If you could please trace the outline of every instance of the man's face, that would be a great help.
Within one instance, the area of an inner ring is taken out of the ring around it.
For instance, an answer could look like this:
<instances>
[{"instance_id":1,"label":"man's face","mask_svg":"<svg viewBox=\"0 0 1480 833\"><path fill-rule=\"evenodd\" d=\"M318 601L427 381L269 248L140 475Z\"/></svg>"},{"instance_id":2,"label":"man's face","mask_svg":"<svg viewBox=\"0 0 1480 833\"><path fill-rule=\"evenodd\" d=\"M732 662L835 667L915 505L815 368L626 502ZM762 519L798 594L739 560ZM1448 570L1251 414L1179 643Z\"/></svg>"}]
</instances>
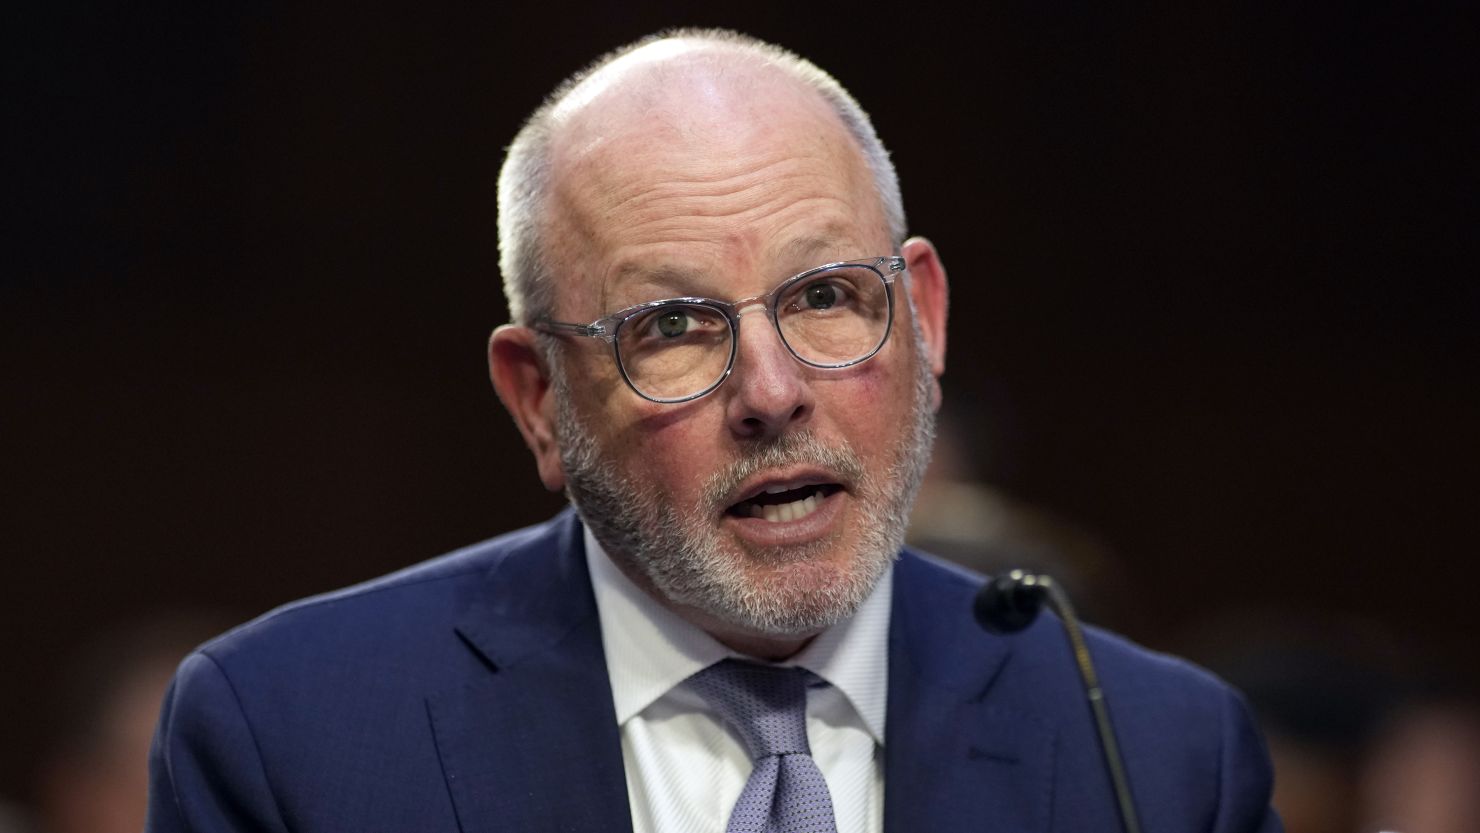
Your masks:
<instances>
[{"instance_id":1,"label":"man's face","mask_svg":"<svg viewBox=\"0 0 1480 833\"><path fill-rule=\"evenodd\" d=\"M814 633L851 615L866 597L903 542L910 507L929 459L935 417L930 405L932 377L925 362L918 361L912 410L901 428L900 444L887 472L868 471L857 451L848 445L830 446L809 430L781 433L715 468L702 485L694 506L677 506L663 484L638 482L595 438L590 421L577 414L570 384L558 364L553 371L562 460L571 497L603 545L636 570L669 601L710 615L719 625L762 636L798 636ZM858 519L852 537L841 534L829 503L839 493L845 493ZM790 533L795 543L767 541L788 526L814 525L820 510L824 522L809 534ZM726 524L762 525L769 527L728 535ZM756 494L757 490L787 489L736 503L735 496Z\"/></svg>"},{"instance_id":2,"label":"man's face","mask_svg":"<svg viewBox=\"0 0 1480 833\"><path fill-rule=\"evenodd\" d=\"M759 306L743 310L733 374L715 393L685 404L659 404L641 398L624 384L609 347L597 340L572 340L557 349L552 375L556 427L566 488L586 521L619 565L677 609L718 628L767 636L811 634L853 613L901 545L910 504L928 458L933 425L934 380L911 312L906 281L897 286L896 318L888 341L874 358L854 367L830 371L802 365L789 353ZM783 86L747 100L765 101L764 111L713 88L670 120L661 106L645 100L641 120L619 103L571 125L555 156L558 173L550 215L558 284L556 318L584 322L632 304L668 297L703 296L727 300L762 295L785 278L824 263L892 253L879 200L862 156L824 105L805 92Z\"/></svg>"}]
</instances>

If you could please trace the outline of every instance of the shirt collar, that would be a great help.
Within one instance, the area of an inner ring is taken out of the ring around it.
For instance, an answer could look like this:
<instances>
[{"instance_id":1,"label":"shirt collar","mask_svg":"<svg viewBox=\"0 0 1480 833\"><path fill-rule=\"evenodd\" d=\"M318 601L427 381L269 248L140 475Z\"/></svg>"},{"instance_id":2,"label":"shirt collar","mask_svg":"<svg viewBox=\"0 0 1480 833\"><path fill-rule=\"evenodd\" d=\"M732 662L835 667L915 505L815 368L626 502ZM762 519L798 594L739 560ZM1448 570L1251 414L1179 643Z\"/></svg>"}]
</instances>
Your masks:
<instances>
[{"instance_id":1,"label":"shirt collar","mask_svg":"<svg viewBox=\"0 0 1480 833\"><path fill-rule=\"evenodd\" d=\"M586 556L598 613L618 724L623 725L691 675L726 657L741 656L659 603L626 577L612 562L588 528L583 529ZM864 722L877 744L883 744L887 695L888 631L892 592L892 566L884 574L854 616L822 632L799 653L783 664L804 667L841 691Z\"/></svg>"}]
</instances>

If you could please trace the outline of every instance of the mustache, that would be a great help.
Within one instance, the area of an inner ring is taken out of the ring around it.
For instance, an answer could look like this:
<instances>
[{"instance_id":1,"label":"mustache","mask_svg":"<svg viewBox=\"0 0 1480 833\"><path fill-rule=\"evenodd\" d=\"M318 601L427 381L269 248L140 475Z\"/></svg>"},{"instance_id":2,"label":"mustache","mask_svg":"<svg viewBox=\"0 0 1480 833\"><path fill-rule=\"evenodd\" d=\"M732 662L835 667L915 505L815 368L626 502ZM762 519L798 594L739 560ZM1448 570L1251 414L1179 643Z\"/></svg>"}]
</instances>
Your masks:
<instances>
[{"instance_id":1,"label":"mustache","mask_svg":"<svg viewBox=\"0 0 1480 833\"><path fill-rule=\"evenodd\" d=\"M768 444L757 448L713 474L703 486L702 498L707 505L718 511L726 510L730 498L747 480L768 469L804 466L811 466L821 468L838 476L844 486L853 487L865 481L867 473L862 462L850 447L824 443L809 432L784 434Z\"/></svg>"}]
</instances>

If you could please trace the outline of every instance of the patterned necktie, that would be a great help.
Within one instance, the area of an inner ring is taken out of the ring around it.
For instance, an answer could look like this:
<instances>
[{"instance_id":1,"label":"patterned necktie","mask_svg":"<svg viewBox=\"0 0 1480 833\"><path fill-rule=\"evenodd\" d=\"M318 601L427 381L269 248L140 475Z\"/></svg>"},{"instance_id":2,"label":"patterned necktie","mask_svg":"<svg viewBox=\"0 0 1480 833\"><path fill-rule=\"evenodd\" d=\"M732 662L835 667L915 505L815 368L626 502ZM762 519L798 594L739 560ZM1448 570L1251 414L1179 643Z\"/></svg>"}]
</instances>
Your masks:
<instances>
[{"instance_id":1,"label":"patterned necktie","mask_svg":"<svg viewBox=\"0 0 1480 833\"><path fill-rule=\"evenodd\" d=\"M836 833L832 801L822 773L811 756L805 723L807 672L802 669L767 666L727 659L709 667L690 678L695 689L741 737L753 763L753 769L732 813L725 833Z\"/></svg>"}]
</instances>

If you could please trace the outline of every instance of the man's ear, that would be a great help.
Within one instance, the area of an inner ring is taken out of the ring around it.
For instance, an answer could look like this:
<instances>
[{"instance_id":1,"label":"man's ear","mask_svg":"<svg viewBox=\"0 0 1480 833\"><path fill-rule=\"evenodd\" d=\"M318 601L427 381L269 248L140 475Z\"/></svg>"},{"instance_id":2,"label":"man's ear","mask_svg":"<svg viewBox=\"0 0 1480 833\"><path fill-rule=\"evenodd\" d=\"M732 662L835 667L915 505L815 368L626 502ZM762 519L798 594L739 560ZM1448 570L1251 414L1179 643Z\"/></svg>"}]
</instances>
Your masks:
<instances>
[{"instance_id":1,"label":"man's ear","mask_svg":"<svg viewBox=\"0 0 1480 833\"><path fill-rule=\"evenodd\" d=\"M498 327L489 338L488 353L490 378L501 400L514 419L528 447L534 455L540 478L547 490L558 491L564 488L565 478L561 462L556 428L554 394L534 330L511 324Z\"/></svg>"},{"instance_id":2,"label":"man's ear","mask_svg":"<svg viewBox=\"0 0 1480 833\"><path fill-rule=\"evenodd\" d=\"M926 356L933 374L938 379L945 371L946 340L946 327L948 307L948 283L945 269L933 244L923 237L912 237L903 244L901 251L909 271L908 285L914 314L925 342ZM939 389L937 385L934 404L939 405Z\"/></svg>"}]
</instances>

